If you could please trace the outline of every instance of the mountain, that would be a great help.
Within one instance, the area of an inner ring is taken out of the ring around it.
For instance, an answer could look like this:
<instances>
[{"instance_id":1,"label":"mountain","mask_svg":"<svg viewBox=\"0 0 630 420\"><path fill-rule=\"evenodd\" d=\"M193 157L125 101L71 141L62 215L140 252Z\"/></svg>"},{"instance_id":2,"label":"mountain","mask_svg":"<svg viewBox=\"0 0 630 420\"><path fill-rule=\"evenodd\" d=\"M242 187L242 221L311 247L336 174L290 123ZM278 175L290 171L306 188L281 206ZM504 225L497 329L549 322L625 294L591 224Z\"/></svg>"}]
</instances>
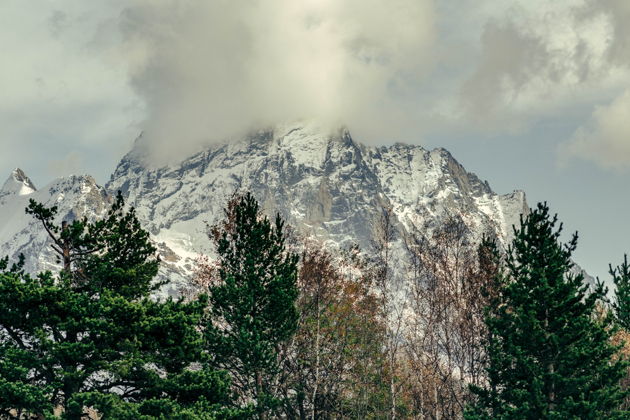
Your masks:
<instances>
[{"instance_id":1,"label":"mountain","mask_svg":"<svg viewBox=\"0 0 630 420\"><path fill-rule=\"evenodd\" d=\"M505 195L497 195L475 175L467 172L445 149L426 150L421 147L399 144L387 147L368 147L354 141L346 129L330 134L318 126L294 124L259 132L238 141L211 147L176 164L153 169L142 161L143 154L135 149L122 159L106 187L109 191L122 190L129 203L136 207L147 227L154 235L168 239L173 233L185 235L190 247L202 247L207 240L205 222L213 223L220 216L226 201L234 191L251 190L269 212L279 211L286 220L300 230L317 234L338 244L357 241L362 245L368 245L371 233L370 225L382 207L390 207L402 227L424 229L433 226L448 215L460 215L474 231L494 232L502 240L509 239L512 225L527 208L524 193L519 191Z\"/></svg>"},{"instance_id":2,"label":"mountain","mask_svg":"<svg viewBox=\"0 0 630 420\"><path fill-rule=\"evenodd\" d=\"M22 252L26 257L26 269L30 272L57 268L55 255L50 246L49 238L38 222L24 212L30 199L44 203L48 206L57 206L59 218L65 220L87 217L91 218L104 216L112 200L103 187L97 185L95 180L90 176L71 176L57 179L38 191L29 179L20 169L15 169L0 191L0 256L8 255L14 262Z\"/></svg>"},{"instance_id":3,"label":"mountain","mask_svg":"<svg viewBox=\"0 0 630 420\"><path fill-rule=\"evenodd\" d=\"M41 267L49 267L49 255L41 229L23 213L29 198L60 206L60 217L70 218L92 213L99 214L106 208L113 192L121 190L157 243L165 265L161 274L169 277L171 285L164 293L174 293L189 277L198 255L211 253L206 227L223 217L222 209L235 191L251 191L269 214L277 211L300 233L314 236L334 247L343 247L355 242L369 249L373 223L384 208L391 209L398 239L412 231L429 232L450 216L460 216L477 239L484 233L494 234L503 244L510 240L511 225L518 222L520 214L528 211L524 192L518 191L505 195L495 194L488 184L466 170L444 149L426 150L419 146L399 144L374 148L355 142L346 128L331 132L311 122L281 125L251 134L239 140L211 146L177 163L156 166L148 162L144 148L150 141L140 138L116 168L104 189L87 176L61 178L38 192L21 171L0 194L0 217L8 215L13 221L0 220L0 254L14 257L20 252L36 257Z\"/></svg>"},{"instance_id":4,"label":"mountain","mask_svg":"<svg viewBox=\"0 0 630 420\"><path fill-rule=\"evenodd\" d=\"M16 168L5 182L0 190L0 200L7 197L27 195L36 191L36 188L32 182L20 168Z\"/></svg>"}]
</instances>

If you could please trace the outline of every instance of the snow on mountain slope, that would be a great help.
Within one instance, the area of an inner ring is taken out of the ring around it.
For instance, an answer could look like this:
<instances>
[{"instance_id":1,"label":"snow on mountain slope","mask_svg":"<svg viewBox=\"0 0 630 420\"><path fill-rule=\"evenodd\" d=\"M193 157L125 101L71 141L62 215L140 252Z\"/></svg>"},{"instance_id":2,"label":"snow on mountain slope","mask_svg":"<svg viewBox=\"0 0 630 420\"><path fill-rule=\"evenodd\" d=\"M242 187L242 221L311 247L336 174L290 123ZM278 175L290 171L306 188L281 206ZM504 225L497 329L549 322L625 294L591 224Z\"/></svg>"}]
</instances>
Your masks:
<instances>
[{"instance_id":1,"label":"snow on mountain slope","mask_svg":"<svg viewBox=\"0 0 630 420\"><path fill-rule=\"evenodd\" d=\"M57 179L45 187L37 191L32 187L29 192L10 196L5 195L4 199L0 199L0 256L8 255L12 261L16 261L20 253L26 254L26 271L34 272L41 270L58 268L48 237L41 225L31 216L24 212L31 198L48 206L58 206L57 221L88 217L99 217L104 215L109 207L110 199L104 188L98 186L91 176L83 176L71 176ZM23 173L19 171L23 178L26 186L22 191L28 191L28 185L33 186Z\"/></svg>"},{"instance_id":2,"label":"snow on mountain slope","mask_svg":"<svg viewBox=\"0 0 630 420\"><path fill-rule=\"evenodd\" d=\"M493 192L487 182L482 182L475 174L469 173L443 148L428 151L418 146L398 144L390 147L382 147L369 150L370 167L379 179L385 195L389 198L395 212L403 225L408 229L414 228L422 232L449 216L460 216L470 229L479 236L484 233L496 235L504 244L512 238L511 224L517 222L520 214L528 211L524 193L520 190L506 195L498 195Z\"/></svg>"},{"instance_id":3,"label":"snow on mountain slope","mask_svg":"<svg viewBox=\"0 0 630 420\"><path fill-rule=\"evenodd\" d=\"M372 225L384 207L392 210L398 239L412 231L429 232L450 216L460 216L478 238L483 233L495 234L504 244L510 239L512 225L527 208L524 193L519 191L503 196L496 194L474 174L469 173L444 149L426 150L419 146L398 144L385 147L369 147L354 141L346 129L331 132L313 123L295 123L281 125L254 133L239 140L212 146L177 163L156 167L145 162L147 154L143 149L150 140L140 138L130 152L121 160L105 188L98 187L90 177L68 177L56 181L38 192L23 173L11 176L0 200L0 254L15 257L21 252L37 258L36 268L49 267L52 256L42 230L23 212L30 198L60 206L60 219L102 214L116 190L122 190L129 205L136 207L138 216L155 241L164 262L161 275L169 278L171 285L164 293L173 293L185 283L194 269L196 256L211 252L206 227L222 218L224 205L234 192L252 191L268 214L278 211L295 229L307 235L315 235L332 246L342 247L356 242L365 249L370 247Z\"/></svg>"},{"instance_id":4,"label":"snow on mountain slope","mask_svg":"<svg viewBox=\"0 0 630 420\"><path fill-rule=\"evenodd\" d=\"M129 203L137 208L139 216L154 236L177 255L185 256L181 267L191 267L195 263L189 256L209 252L207 225L217 221L227 200L236 191L251 191L260 201L268 213L278 212L301 233L312 234L338 247L356 242L369 249L373 224L382 208L391 208L395 216L394 222L400 237L411 230L428 232L449 216L460 216L479 238L483 232L493 234L504 243L510 239L512 225L527 208L524 192L517 192L502 196L496 194L474 174L469 173L444 149L426 150L419 146L397 144L389 147L368 147L355 142L347 130L341 129L331 133L313 123L307 124L296 123L258 132L238 141L214 146L178 163L156 168L144 163L141 143L120 162L107 186L108 191L122 190Z\"/></svg>"},{"instance_id":5,"label":"snow on mountain slope","mask_svg":"<svg viewBox=\"0 0 630 420\"><path fill-rule=\"evenodd\" d=\"M11 196L17 195L19 196L31 194L31 193L36 191L36 188L29 178L28 178L20 168L16 168L5 182L0 190L0 201L4 198Z\"/></svg>"}]
</instances>

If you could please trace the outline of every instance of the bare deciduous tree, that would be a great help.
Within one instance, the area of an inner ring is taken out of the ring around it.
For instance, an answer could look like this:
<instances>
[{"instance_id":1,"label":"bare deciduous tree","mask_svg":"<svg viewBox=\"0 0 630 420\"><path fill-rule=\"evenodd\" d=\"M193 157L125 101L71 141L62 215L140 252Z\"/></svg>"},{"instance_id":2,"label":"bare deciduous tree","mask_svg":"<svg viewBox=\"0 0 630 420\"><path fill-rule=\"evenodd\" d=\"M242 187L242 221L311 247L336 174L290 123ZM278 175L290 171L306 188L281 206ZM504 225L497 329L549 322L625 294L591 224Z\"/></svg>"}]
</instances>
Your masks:
<instances>
[{"instance_id":1,"label":"bare deciduous tree","mask_svg":"<svg viewBox=\"0 0 630 420\"><path fill-rule=\"evenodd\" d=\"M434 231L430 239L417 234L407 239L406 245L411 254L414 278L410 291L411 316L406 338L407 369L411 398L415 405L414 410L420 418L435 419L461 419L465 405L471 400L468 384L481 384L484 380L484 345L486 334L484 319L484 311L492 296L492 284L497 268L491 241L485 240L478 248L470 240L470 231L460 218L452 217Z\"/></svg>"},{"instance_id":2,"label":"bare deciduous tree","mask_svg":"<svg viewBox=\"0 0 630 420\"><path fill-rule=\"evenodd\" d=\"M364 270L348 259L333 258L331 254L309 243L302 252L299 279L300 296L298 300L300 315L298 330L292 341L282 350L283 372L279 384L285 399L278 416L303 419L348 418L363 418L380 409L375 401L378 397L383 359L382 347L384 331L384 320L378 311L379 299L374 293L370 277L363 275Z\"/></svg>"},{"instance_id":3,"label":"bare deciduous tree","mask_svg":"<svg viewBox=\"0 0 630 420\"><path fill-rule=\"evenodd\" d=\"M396 277L396 272L393 268L394 264L400 264L402 255L396 254L394 249L396 236L393 212L391 208L383 207L379 216L372 226L373 230L372 246L374 255L372 271L376 289L380 297L381 310L386 319L386 330L384 348L387 364L387 370L385 374L389 382L389 418L393 420L399 417L398 409L402 402L401 396L403 385L401 381L403 377L400 373L401 351L404 345L405 317L407 306L402 279Z\"/></svg>"}]
</instances>

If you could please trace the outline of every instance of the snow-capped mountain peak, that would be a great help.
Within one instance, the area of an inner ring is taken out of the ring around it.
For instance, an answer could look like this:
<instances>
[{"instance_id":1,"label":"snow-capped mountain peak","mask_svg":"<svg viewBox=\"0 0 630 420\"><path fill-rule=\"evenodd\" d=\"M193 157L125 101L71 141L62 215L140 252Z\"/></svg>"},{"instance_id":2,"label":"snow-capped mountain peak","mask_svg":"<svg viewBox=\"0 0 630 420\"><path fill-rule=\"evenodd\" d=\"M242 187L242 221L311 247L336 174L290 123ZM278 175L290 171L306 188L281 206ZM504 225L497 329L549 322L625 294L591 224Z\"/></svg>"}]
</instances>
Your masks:
<instances>
[{"instance_id":1,"label":"snow-capped mountain peak","mask_svg":"<svg viewBox=\"0 0 630 420\"><path fill-rule=\"evenodd\" d=\"M202 252L207 241L206 222L214 222L220 217L226 201L234 191L251 191L269 213L278 212L299 231L315 235L340 246L356 242L365 247L370 245L371 225L383 207L391 208L402 234L412 231L428 232L448 216L461 216L477 234L492 232L505 244L511 237L511 225L527 207L524 194L498 195L474 174L468 172L444 149L427 150L417 145L396 144L392 146L372 147L356 142L346 128L331 130L313 123L292 123L258 131L240 140L212 146L177 163L157 168L144 165L132 150L118 165L107 187L109 191L122 190L131 205L135 206L147 229L158 237L178 238L170 247Z\"/></svg>"},{"instance_id":2,"label":"snow-capped mountain peak","mask_svg":"<svg viewBox=\"0 0 630 420\"><path fill-rule=\"evenodd\" d=\"M38 190L37 189L29 178L20 168L16 168L10 175L3 185L0 191L0 199L7 196L12 195L16 195L21 196L30 194Z\"/></svg>"},{"instance_id":3,"label":"snow-capped mountain peak","mask_svg":"<svg viewBox=\"0 0 630 420\"><path fill-rule=\"evenodd\" d=\"M90 218L96 218L104 216L111 202L111 198L103 188L97 185L95 181L91 176L83 175L73 175L56 179L41 189L28 192L20 195L19 190L0 199L0 257L9 256L12 261L16 261L19 255L23 254L27 257L25 268L30 272L57 268L56 259L50 247L49 238L39 222L25 212L31 198L49 207L56 206L58 210L57 217L57 222L64 220L73 220L85 217ZM22 171L14 171L18 180L13 180L13 173L7 182L11 185L20 184L25 185L24 191L28 191L28 184L32 185Z\"/></svg>"},{"instance_id":4,"label":"snow-capped mountain peak","mask_svg":"<svg viewBox=\"0 0 630 420\"><path fill-rule=\"evenodd\" d=\"M22 251L37 262L32 268L49 267L46 240L39 226L23 214L30 197L49 205L59 205L59 217L72 218L102 214L116 190L122 191L128 205L135 207L142 226L150 232L163 258L162 276L170 281L169 293L174 293L189 280L199 254L209 255L212 251L206 227L221 218L227 201L235 191L252 191L266 213L273 216L277 211L298 232L306 236L314 236L336 249L357 243L364 249L370 249L374 223L385 208L390 209L399 241L416 231L428 235L449 217L459 217L477 239L483 234L495 235L503 245L511 240L512 226L528 208L523 192L497 195L487 183L467 171L444 149L427 150L417 145L368 146L354 140L346 128L331 129L314 123L296 122L260 130L238 139L212 145L181 160L161 165L147 162L143 147L151 142L140 137L132 149L118 164L105 188L101 188L88 176L63 178L28 196L13 195L0 202L0 214L11 215L4 224L0 219L0 254L14 257ZM7 191L30 191L22 172L11 178ZM24 186L16 190L15 182Z\"/></svg>"}]
</instances>

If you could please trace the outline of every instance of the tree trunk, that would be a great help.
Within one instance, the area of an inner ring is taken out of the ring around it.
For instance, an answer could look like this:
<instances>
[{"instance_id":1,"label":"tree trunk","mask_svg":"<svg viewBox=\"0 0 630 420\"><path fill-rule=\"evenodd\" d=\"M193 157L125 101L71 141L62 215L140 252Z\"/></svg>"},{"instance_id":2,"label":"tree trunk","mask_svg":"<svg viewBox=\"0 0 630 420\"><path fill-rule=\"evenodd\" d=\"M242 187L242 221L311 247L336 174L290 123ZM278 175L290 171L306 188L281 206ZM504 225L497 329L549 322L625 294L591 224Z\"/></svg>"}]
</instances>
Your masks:
<instances>
[{"instance_id":1,"label":"tree trunk","mask_svg":"<svg viewBox=\"0 0 630 420\"><path fill-rule=\"evenodd\" d=\"M315 350L316 354L315 369L315 382L312 395L312 408L311 419L315 420L316 410L316 401L318 389L319 381L320 350L320 330L321 324L320 315L319 300L318 298L317 319L316 337Z\"/></svg>"},{"instance_id":2,"label":"tree trunk","mask_svg":"<svg viewBox=\"0 0 630 420\"><path fill-rule=\"evenodd\" d=\"M394 367L393 362L391 367L392 369L390 381L391 403L391 419L394 420L396 419L396 395L395 382L395 378L393 370Z\"/></svg>"},{"instance_id":3,"label":"tree trunk","mask_svg":"<svg viewBox=\"0 0 630 420\"><path fill-rule=\"evenodd\" d=\"M70 274L71 266L70 249L71 247L70 240L66 238L63 241L62 253L64 270L68 274ZM65 234L68 230L68 224L66 221L62 221L62 232Z\"/></svg>"},{"instance_id":4,"label":"tree trunk","mask_svg":"<svg viewBox=\"0 0 630 420\"><path fill-rule=\"evenodd\" d=\"M298 398L298 405L300 420L306 420L307 418L306 411L304 405L304 393L301 391L299 391Z\"/></svg>"},{"instance_id":5,"label":"tree trunk","mask_svg":"<svg viewBox=\"0 0 630 420\"><path fill-rule=\"evenodd\" d=\"M262 375L260 371L255 372L256 388L256 395L257 403L260 407L260 399L263 393L262 379ZM263 410L259 414L259 418L262 420L266 420L266 414Z\"/></svg>"}]
</instances>

